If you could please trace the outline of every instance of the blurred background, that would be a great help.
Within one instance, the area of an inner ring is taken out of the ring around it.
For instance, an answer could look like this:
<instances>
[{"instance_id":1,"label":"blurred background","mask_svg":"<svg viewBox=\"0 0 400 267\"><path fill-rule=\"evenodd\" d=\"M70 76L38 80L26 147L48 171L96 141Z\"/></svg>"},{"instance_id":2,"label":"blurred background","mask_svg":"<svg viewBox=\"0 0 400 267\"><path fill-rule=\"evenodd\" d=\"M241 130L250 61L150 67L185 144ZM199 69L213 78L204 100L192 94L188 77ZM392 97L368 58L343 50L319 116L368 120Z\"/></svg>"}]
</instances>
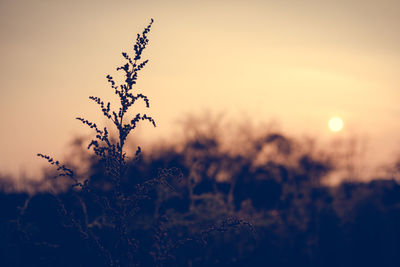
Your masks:
<instances>
[{"instance_id":1,"label":"blurred background","mask_svg":"<svg viewBox=\"0 0 400 267\"><path fill-rule=\"evenodd\" d=\"M191 115L219 114L235 125L247 121L262 128L272 124L281 131L301 139L312 139L325 149L345 149L356 157L360 171L359 176L368 179L380 171L382 166L394 161L399 152L400 108L398 104L400 93L399 5L398 1L316 1L312 0L292 1L115 1L111 4L107 1L16 1L0 0L1 57L0 84L1 148L0 171L3 175L22 176L36 179L42 175L43 162L35 156L38 152L50 154L59 159L66 157L70 151L70 142L77 136L90 136L91 132L74 119L81 116L101 124L106 123L95 104L89 102L88 96L93 95L108 99L114 98L105 78L107 74L115 75L115 67L122 63L121 51L130 52L137 33L154 17L155 22L145 54L151 60L139 78L137 89L149 97L151 106L147 113L156 119L158 127L154 129L143 123L135 133L145 151L147 145L161 139L173 140L183 132L182 121ZM332 116L339 116L345 125L340 132L331 132L327 124Z\"/></svg>"}]
</instances>

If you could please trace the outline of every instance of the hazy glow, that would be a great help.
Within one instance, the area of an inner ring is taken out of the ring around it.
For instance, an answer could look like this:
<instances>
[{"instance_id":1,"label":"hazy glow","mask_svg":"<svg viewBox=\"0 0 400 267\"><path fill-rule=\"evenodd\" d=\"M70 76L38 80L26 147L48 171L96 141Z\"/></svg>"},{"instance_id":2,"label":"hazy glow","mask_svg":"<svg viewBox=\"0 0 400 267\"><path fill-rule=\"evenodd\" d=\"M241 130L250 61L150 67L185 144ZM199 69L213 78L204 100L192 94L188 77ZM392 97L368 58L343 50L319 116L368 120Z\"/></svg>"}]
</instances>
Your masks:
<instances>
[{"instance_id":1,"label":"hazy glow","mask_svg":"<svg viewBox=\"0 0 400 267\"><path fill-rule=\"evenodd\" d=\"M151 60L139 77L137 89L149 97L151 109L147 113L156 119L157 129L141 125L138 129L148 141L181 129L175 121L188 113L215 112L224 111L232 117L244 113L259 121L277 120L286 132L300 135L307 134L321 138L331 138L330 129L326 125L328 116L339 113L347 125L343 134L366 134L371 140L371 146L375 146L373 156L387 159L393 151L399 150L400 114L400 76L397 72L400 68L400 0L369 0L325 1L309 0L265 1L209 0L199 1L119 0L111 2L103 0L61 1L1 0L0 5L0 113L1 130L0 135L0 170L17 172L22 167L30 171L36 166L45 163L34 155L39 152L62 158L73 135L92 133L73 118L82 116L101 125L105 121L96 106L87 97L93 95L106 99L114 99L105 77L123 62L120 52L130 50L137 33L141 31L153 16L155 22L149 37L151 42L144 56Z\"/></svg>"},{"instance_id":2,"label":"hazy glow","mask_svg":"<svg viewBox=\"0 0 400 267\"><path fill-rule=\"evenodd\" d=\"M334 132L338 132L342 130L343 126L343 122L341 118L339 117L334 117L329 120L329 124L328 124L331 131Z\"/></svg>"}]
</instances>

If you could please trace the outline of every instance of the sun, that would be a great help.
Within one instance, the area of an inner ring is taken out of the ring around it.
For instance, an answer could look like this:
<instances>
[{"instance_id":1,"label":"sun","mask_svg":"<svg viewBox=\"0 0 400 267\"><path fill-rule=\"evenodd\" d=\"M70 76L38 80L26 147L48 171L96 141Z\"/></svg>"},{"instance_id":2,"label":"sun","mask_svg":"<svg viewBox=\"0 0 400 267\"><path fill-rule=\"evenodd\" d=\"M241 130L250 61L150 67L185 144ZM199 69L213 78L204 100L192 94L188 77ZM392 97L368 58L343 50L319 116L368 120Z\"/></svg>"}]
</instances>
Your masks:
<instances>
[{"instance_id":1,"label":"sun","mask_svg":"<svg viewBox=\"0 0 400 267\"><path fill-rule=\"evenodd\" d=\"M328 126L329 124L329 129L333 132L338 132L342 130L343 126L343 120L339 117L332 117L329 121Z\"/></svg>"}]
</instances>

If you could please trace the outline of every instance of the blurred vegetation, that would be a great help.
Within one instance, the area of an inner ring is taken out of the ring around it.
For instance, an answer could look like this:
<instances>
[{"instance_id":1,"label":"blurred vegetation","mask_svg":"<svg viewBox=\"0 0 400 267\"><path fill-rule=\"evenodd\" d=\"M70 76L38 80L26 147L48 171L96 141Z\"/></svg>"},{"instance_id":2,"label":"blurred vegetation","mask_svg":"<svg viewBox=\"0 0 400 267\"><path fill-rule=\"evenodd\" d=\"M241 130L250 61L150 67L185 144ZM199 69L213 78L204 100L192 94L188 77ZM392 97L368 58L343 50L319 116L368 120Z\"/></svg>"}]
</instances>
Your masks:
<instances>
[{"instance_id":1,"label":"blurred vegetation","mask_svg":"<svg viewBox=\"0 0 400 267\"><path fill-rule=\"evenodd\" d=\"M335 168L335 161L327 152L321 151L273 129L255 130L248 125L226 128L219 118L207 116L202 118L189 117L185 122L182 136L170 142L161 142L139 158L129 158L127 173L121 183L121 189L127 194L134 194L137 185L146 183L156 177L164 177L166 182L150 188L140 201L141 208L129 225L129 232L137 239L138 253L135 261L137 266L380 266L399 266L400 232L400 187L395 179L397 164L393 165L388 176L368 182L346 182L334 187L325 186L323 182ZM2 266L108 266L103 256L94 246L91 239L84 236L71 219L63 215L63 208L69 210L80 223L89 227L115 249L110 253L124 253L118 246L118 238L106 213L90 195L80 195L84 202L75 196L78 192L68 185L69 180L52 179L54 174L49 171L44 181L35 183L37 192L22 193L12 192L10 185L2 179L0 237ZM86 151L87 142L77 138L73 155L82 154L81 164L86 166L91 187L101 196L112 194L113 188L100 161Z\"/></svg>"}]
</instances>

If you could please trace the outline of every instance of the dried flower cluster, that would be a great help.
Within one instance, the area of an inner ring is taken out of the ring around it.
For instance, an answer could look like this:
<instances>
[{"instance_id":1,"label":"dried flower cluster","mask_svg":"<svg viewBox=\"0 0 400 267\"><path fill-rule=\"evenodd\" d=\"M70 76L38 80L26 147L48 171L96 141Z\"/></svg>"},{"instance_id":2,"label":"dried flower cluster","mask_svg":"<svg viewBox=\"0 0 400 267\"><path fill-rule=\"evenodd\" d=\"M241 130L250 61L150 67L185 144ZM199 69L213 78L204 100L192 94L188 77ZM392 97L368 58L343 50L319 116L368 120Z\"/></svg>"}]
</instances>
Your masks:
<instances>
[{"instance_id":1,"label":"dried flower cluster","mask_svg":"<svg viewBox=\"0 0 400 267\"><path fill-rule=\"evenodd\" d=\"M139 121L146 120L156 126L154 119L146 114L137 114L128 120L129 108L133 106L137 100L143 100L148 108L150 107L148 97L142 94L133 92L140 71L144 68L149 60L142 60L142 55L149 42L148 35L154 20L153 18L142 34L138 34L133 49L134 53L132 57L126 53L121 53L127 63L117 68L117 71L124 71L124 83L118 85L111 75L107 75L107 79L120 101L120 106L118 110L112 110L110 102L104 102L100 97L92 96L88 97L99 105L104 116L113 123L118 132L118 139L113 141L106 126L102 129L95 123L81 117L76 118L95 131L96 135L87 148L92 148L96 156L104 163L104 167L113 187L113 194L104 196L94 191L89 180L76 178L73 171L51 157L43 154L38 155L57 167L58 176L67 176L73 180L73 186L81 189L76 196L84 214L82 219L68 209L62 200L58 198L61 212L64 216L69 217L70 224L76 228L85 239L91 239L105 258L108 266L131 266L137 263L136 259L138 247L137 241L130 232L129 222L136 213L140 210L138 202L145 197L150 187L159 184L168 184L165 178L169 175L168 170L163 171L157 178L151 179L142 184L137 185L135 194L127 194L120 190L121 180L126 173L127 165L127 158L124 146L129 135L136 127ZM103 229L108 226L118 237L114 244L109 245L106 240L102 240L97 228ZM89 218L93 216L86 206L92 202L101 207L101 212L92 222ZM138 157L141 151L139 146L134 156ZM125 254L124 259L120 257L122 250ZM101 224L99 218L101 217Z\"/></svg>"},{"instance_id":2,"label":"dried flower cluster","mask_svg":"<svg viewBox=\"0 0 400 267\"><path fill-rule=\"evenodd\" d=\"M138 73L143 69L148 62L148 60L141 61L143 52L149 43L148 34L154 21L152 18L151 21L141 34L137 34L136 42L133 48L135 55L132 57L123 51L122 55L128 63L117 68L117 71L123 71L125 79L123 83L118 85L111 75L107 75L107 79L120 101L120 106L118 111L112 111L110 102L105 103L101 98L94 96L88 97L99 105L104 116L114 124L118 132L118 141L113 142L110 137L109 131L106 126L102 129L95 123L80 117L75 118L96 131L96 137L89 143L88 149L93 148L94 153L105 163L105 169L112 179L117 190L120 185L120 181L126 170L127 159L124 147L127 137L136 127L138 122L142 120L146 120L152 123L156 128L156 124L153 118L145 114L142 115L139 113L127 122L127 114L129 109L137 100L142 99L145 103L147 108L150 108L149 100L146 96L140 93L135 94L133 88L136 83L138 77ZM60 176L66 176L70 177L75 181L77 185L83 186L74 176L74 172L49 156L42 154L37 155L43 158L53 165L56 165ZM141 150L138 146L135 156L139 156Z\"/></svg>"}]
</instances>

